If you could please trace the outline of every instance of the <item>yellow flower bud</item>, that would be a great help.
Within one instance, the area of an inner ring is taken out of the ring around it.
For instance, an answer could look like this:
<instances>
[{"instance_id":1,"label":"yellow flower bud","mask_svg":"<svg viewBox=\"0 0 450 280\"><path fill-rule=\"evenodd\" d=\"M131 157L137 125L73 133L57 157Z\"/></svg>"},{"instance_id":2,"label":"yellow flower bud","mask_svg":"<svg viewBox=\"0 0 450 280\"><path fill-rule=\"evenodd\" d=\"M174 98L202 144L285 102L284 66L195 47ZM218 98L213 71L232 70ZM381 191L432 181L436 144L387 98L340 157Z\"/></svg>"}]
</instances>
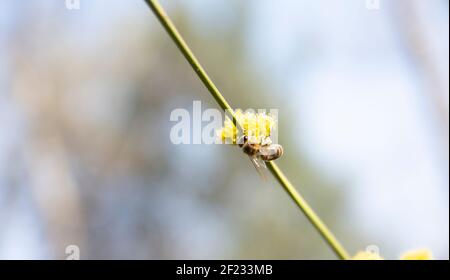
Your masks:
<instances>
[{"instance_id":1,"label":"yellow flower bud","mask_svg":"<svg viewBox=\"0 0 450 280\"><path fill-rule=\"evenodd\" d=\"M412 250L406 252L402 255L400 259L403 260L432 260L433 258L432 252L429 249L423 248L422 249Z\"/></svg>"}]
</instances>

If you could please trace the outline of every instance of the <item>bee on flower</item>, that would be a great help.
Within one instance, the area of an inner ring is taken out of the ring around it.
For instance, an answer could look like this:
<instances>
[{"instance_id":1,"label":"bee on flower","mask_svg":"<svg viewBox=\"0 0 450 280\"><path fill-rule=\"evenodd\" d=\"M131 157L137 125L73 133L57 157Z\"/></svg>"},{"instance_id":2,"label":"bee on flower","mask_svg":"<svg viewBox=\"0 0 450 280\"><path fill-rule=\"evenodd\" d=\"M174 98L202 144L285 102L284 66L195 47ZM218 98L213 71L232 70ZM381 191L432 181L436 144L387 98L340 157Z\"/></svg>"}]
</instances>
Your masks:
<instances>
[{"instance_id":1,"label":"bee on flower","mask_svg":"<svg viewBox=\"0 0 450 280\"><path fill-rule=\"evenodd\" d=\"M264 112L260 112L256 113L252 112L243 112L240 110L235 110L235 117L238 125L242 130L241 132L229 117L225 118L224 127L217 131L218 136L222 143L228 143L238 145L244 153L248 155L252 163L262 178L266 180L265 172L266 168L266 162L278 159L283 155L283 149L281 145L272 143L270 136L275 128L276 124L274 117Z\"/></svg>"}]
</instances>

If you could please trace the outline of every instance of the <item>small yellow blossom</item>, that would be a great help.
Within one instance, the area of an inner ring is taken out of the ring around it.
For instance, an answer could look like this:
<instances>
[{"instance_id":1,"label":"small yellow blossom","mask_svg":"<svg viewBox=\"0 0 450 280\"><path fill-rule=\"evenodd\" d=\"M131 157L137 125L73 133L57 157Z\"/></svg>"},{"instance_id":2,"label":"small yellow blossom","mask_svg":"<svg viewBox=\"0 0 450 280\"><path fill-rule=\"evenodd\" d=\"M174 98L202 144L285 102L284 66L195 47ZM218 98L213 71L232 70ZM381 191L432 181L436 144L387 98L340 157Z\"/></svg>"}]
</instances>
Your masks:
<instances>
[{"instance_id":1,"label":"small yellow blossom","mask_svg":"<svg viewBox=\"0 0 450 280\"><path fill-rule=\"evenodd\" d=\"M422 249L412 250L406 252L402 255L400 259L403 260L432 260L433 258L432 252L429 249L423 248Z\"/></svg>"},{"instance_id":2,"label":"small yellow blossom","mask_svg":"<svg viewBox=\"0 0 450 280\"><path fill-rule=\"evenodd\" d=\"M383 258L376 253L375 252L367 251L360 251L351 259L354 260L383 260Z\"/></svg>"},{"instance_id":3,"label":"small yellow blossom","mask_svg":"<svg viewBox=\"0 0 450 280\"><path fill-rule=\"evenodd\" d=\"M274 118L270 115L263 112L259 113L249 112L242 112L240 109L235 111L236 120L241 126L243 130L242 136L245 135L253 139L257 139L259 143L266 137L270 137L271 133L275 127L276 122ZM229 117L227 117L224 122L224 127L217 131L218 136L223 142L236 144L238 136L238 130Z\"/></svg>"},{"instance_id":4,"label":"small yellow blossom","mask_svg":"<svg viewBox=\"0 0 450 280\"><path fill-rule=\"evenodd\" d=\"M405 252L401 257L400 260L432 260L433 258L432 252L428 249L424 248L422 249L413 250ZM351 259L354 260L383 260L383 258L378 254L374 252L368 251L360 251Z\"/></svg>"}]
</instances>

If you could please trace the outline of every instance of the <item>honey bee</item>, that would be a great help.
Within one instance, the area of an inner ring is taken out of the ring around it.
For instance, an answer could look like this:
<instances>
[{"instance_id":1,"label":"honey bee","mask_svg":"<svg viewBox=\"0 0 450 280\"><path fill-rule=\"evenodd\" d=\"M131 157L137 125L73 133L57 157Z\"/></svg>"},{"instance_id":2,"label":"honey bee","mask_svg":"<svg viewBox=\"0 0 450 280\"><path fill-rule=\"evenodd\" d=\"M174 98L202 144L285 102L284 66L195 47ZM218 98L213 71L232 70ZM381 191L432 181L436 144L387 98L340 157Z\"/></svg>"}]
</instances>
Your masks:
<instances>
[{"instance_id":1,"label":"honey bee","mask_svg":"<svg viewBox=\"0 0 450 280\"><path fill-rule=\"evenodd\" d=\"M261 178L265 181L267 180L267 176L264 174L267 172L267 168L265 162L271 161L280 158L283 154L283 149L281 145L277 144L273 144L270 138L266 137L261 141L256 141L252 138L245 135L239 139L237 143L244 153L248 155L252 163L255 167Z\"/></svg>"}]
</instances>

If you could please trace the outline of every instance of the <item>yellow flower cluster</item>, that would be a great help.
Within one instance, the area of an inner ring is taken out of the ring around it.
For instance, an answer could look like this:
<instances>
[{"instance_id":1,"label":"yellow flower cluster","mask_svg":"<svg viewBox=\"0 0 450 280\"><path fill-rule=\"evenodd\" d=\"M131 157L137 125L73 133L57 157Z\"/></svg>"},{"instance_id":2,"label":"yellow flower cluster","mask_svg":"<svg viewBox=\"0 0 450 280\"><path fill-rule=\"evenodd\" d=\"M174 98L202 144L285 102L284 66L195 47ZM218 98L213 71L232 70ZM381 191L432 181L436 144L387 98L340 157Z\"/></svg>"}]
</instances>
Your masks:
<instances>
[{"instance_id":1,"label":"yellow flower cluster","mask_svg":"<svg viewBox=\"0 0 450 280\"><path fill-rule=\"evenodd\" d=\"M240 110L236 110L235 113L237 123L241 126L243 131L241 136L245 135L252 138L259 143L266 137L270 137L271 133L275 127L276 123L275 119L270 115L263 112L256 113L248 111L249 112L243 112ZM217 134L223 143L229 143L236 144L238 137L238 130L229 117L226 117L223 127L217 131Z\"/></svg>"},{"instance_id":2,"label":"yellow flower cluster","mask_svg":"<svg viewBox=\"0 0 450 280\"><path fill-rule=\"evenodd\" d=\"M432 252L428 249L422 248L424 249L420 249L408 251L403 254L400 258L400 260L432 260L433 258ZM354 260L384 260L381 256L374 252L366 251L360 251L351 259Z\"/></svg>"}]
</instances>

